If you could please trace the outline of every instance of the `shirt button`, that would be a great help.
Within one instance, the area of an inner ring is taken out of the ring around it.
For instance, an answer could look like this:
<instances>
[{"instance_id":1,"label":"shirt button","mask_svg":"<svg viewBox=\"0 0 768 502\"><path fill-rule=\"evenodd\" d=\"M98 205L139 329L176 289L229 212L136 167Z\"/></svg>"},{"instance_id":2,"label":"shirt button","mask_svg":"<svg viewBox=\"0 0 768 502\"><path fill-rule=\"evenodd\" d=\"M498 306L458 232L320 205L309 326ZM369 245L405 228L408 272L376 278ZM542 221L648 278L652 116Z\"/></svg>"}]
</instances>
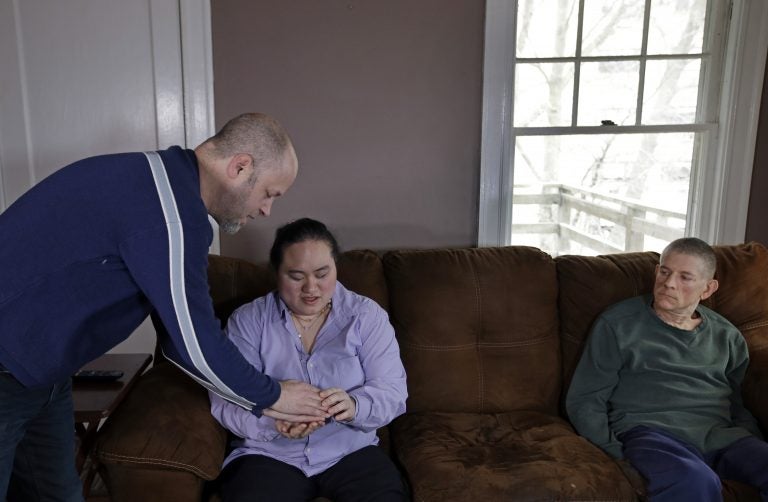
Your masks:
<instances>
[{"instance_id":1,"label":"shirt button","mask_svg":"<svg viewBox=\"0 0 768 502\"><path fill-rule=\"evenodd\" d=\"M313 367L313 363L310 362L308 365L308 367L312 368Z\"/></svg>"},{"instance_id":2,"label":"shirt button","mask_svg":"<svg viewBox=\"0 0 768 502\"><path fill-rule=\"evenodd\" d=\"M307 454L311 453L311 449L309 446L307 449L306 447L306 452Z\"/></svg>"}]
</instances>

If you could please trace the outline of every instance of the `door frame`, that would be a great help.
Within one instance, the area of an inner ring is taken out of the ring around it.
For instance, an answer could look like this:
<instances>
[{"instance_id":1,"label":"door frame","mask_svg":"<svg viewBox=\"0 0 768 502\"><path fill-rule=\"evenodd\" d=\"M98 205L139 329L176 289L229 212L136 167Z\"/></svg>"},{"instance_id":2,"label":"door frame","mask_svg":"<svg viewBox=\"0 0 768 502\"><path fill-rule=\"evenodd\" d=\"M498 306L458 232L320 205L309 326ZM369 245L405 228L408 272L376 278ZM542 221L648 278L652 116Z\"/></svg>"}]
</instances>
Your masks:
<instances>
[{"instance_id":1,"label":"door frame","mask_svg":"<svg viewBox=\"0 0 768 502\"><path fill-rule=\"evenodd\" d=\"M212 136L215 132L212 49L211 13L210 0L176 0L178 4L178 11L180 30L179 37L180 43L181 77L176 79L183 86L176 95L181 96L183 111L183 143L189 148L193 148ZM209 220L214 231L214 237L210 249L212 254L220 254L220 236L217 223L209 215ZM158 105L157 114L163 113ZM162 118L158 116L158 126Z\"/></svg>"}]
</instances>

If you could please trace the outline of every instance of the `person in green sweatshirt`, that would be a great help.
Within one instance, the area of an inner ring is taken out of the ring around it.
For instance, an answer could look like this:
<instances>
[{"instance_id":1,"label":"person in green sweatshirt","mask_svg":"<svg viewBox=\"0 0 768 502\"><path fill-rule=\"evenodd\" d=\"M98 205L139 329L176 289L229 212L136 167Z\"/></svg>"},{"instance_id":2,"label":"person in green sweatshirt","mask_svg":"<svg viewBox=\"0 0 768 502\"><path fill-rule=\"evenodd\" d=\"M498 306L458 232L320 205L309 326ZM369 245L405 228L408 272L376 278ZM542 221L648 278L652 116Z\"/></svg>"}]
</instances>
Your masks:
<instances>
[{"instance_id":1,"label":"person in green sweatshirt","mask_svg":"<svg viewBox=\"0 0 768 502\"><path fill-rule=\"evenodd\" d=\"M699 303L717 290L715 253L707 243L697 238L684 238L673 241L665 248L656 267L653 294L631 298L612 306L600 315L593 326L566 397L567 413L577 432L615 458L627 460L646 479L648 495L654 501L721 501L721 479L731 479L757 487L764 502L768 500L768 448L754 418L743 405L740 387L750 359L746 343L739 330L723 317Z\"/></svg>"}]
</instances>

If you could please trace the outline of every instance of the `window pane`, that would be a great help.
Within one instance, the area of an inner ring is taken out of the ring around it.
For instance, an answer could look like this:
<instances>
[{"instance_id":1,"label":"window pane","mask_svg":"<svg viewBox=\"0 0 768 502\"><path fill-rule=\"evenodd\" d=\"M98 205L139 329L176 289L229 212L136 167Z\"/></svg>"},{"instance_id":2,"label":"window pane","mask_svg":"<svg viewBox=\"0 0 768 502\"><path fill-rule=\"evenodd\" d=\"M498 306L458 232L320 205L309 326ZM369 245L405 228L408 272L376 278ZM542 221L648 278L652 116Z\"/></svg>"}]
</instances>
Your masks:
<instances>
[{"instance_id":1,"label":"window pane","mask_svg":"<svg viewBox=\"0 0 768 502\"><path fill-rule=\"evenodd\" d=\"M574 67L573 63L521 63L516 66L514 97L514 125L518 127L535 126L571 126L571 115L573 96L573 79Z\"/></svg>"},{"instance_id":2,"label":"window pane","mask_svg":"<svg viewBox=\"0 0 768 502\"><path fill-rule=\"evenodd\" d=\"M639 62L633 61L585 63L581 64L581 75L579 87L579 93L578 126L600 125L602 120L609 120L618 125L634 124L637 107L637 91L639 75Z\"/></svg>"},{"instance_id":3,"label":"window pane","mask_svg":"<svg viewBox=\"0 0 768 502\"><path fill-rule=\"evenodd\" d=\"M554 255L569 253L593 254L648 249L649 245L664 244L684 234L695 133L667 133L662 134L639 134L517 137L515 144L515 158L512 244L535 245Z\"/></svg>"},{"instance_id":4,"label":"window pane","mask_svg":"<svg viewBox=\"0 0 768 502\"><path fill-rule=\"evenodd\" d=\"M578 22L578 0L519 0L517 18L517 42L516 53L517 57L566 57L575 55L577 20Z\"/></svg>"},{"instance_id":5,"label":"window pane","mask_svg":"<svg viewBox=\"0 0 768 502\"><path fill-rule=\"evenodd\" d=\"M701 53L702 51L707 0L653 0L650 15L648 50L648 54L682 54Z\"/></svg>"},{"instance_id":6,"label":"window pane","mask_svg":"<svg viewBox=\"0 0 768 502\"><path fill-rule=\"evenodd\" d=\"M652 60L647 62L646 69L646 81L644 93L643 115L642 124L667 124L694 123L696 119L699 77L701 62L698 58L689 60Z\"/></svg>"},{"instance_id":7,"label":"window pane","mask_svg":"<svg viewBox=\"0 0 768 502\"><path fill-rule=\"evenodd\" d=\"M644 11L645 2L641 0L586 0L584 4L584 19L582 53L583 56L636 55L641 54Z\"/></svg>"}]
</instances>

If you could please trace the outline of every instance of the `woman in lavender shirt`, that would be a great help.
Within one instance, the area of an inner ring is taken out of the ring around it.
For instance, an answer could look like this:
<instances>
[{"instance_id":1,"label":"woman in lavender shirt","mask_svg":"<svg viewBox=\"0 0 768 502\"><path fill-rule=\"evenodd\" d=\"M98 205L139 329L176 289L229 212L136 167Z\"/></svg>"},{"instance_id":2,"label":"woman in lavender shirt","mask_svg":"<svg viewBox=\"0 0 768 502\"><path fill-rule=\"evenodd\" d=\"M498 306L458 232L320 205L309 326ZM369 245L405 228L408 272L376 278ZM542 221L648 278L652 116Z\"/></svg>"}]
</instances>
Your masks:
<instances>
[{"instance_id":1,"label":"woman in lavender shirt","mask_svg":"<svg viewBox=\"0 0 768 502\"><path fill-rule=\"evenodd\" d=\"M376 430L404 412L407 395L405 372L399 354L399 348L386 312L371 299L352 293L336 280L336 261L339 253L336 239L321 222L304 218L278 228L269 261L277 274L277 290L237 309L228 321L227 334L256 369L280 380L306 381L316 387L329 415L325 422L291 423L253 414L211 393L212 413L216 419L239 438L225 461L220 480L220 493L225 501L304 501L323 496L336 501L401 501L407 499L400 475L388 456L377 446Z\"/></svg>"}]
</instances>

